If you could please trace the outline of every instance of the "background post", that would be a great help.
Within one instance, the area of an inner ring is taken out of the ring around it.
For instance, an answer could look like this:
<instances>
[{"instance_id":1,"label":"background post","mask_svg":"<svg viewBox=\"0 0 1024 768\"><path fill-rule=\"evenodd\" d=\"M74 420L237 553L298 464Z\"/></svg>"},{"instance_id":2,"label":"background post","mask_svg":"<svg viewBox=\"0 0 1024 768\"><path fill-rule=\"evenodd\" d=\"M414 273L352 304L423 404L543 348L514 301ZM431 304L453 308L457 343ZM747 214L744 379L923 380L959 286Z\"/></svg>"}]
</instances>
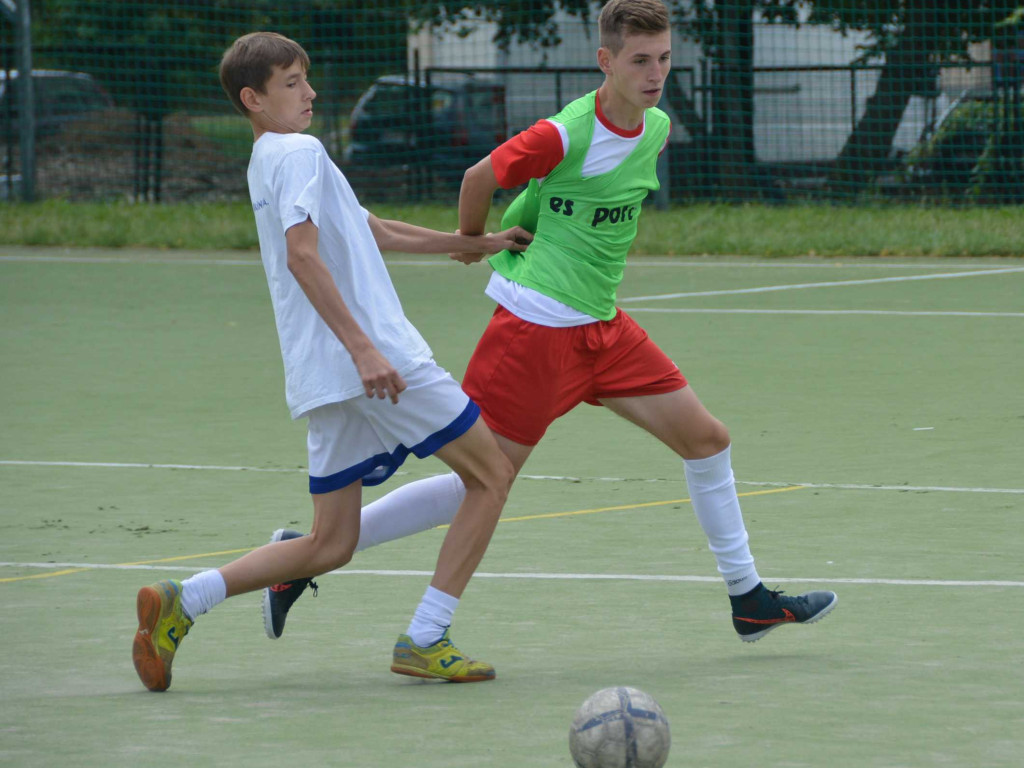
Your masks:
<instances>
[{"instance_id":1,"label":"background post","mask_svg":"<svg viewBox=\"0 0 1024 768\"><path fill-rule=\"evenodd\" d=\"M33 69L32 58L31 17L29 0L16 0L15 36L17 52L16 56L20 83L18 94L20 121L21 189L22 199L27 202L35 199L35 103L32 73Z\"/></svg>"}]
</instances>

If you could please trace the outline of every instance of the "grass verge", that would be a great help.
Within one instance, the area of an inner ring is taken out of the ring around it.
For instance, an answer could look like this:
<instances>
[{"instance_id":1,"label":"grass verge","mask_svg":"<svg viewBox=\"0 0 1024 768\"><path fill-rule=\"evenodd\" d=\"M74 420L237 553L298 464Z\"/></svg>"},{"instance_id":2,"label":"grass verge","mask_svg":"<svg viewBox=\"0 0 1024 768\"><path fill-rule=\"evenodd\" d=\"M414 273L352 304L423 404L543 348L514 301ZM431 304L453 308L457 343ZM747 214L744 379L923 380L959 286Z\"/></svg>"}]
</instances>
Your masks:
<instances>
[{"instance_id":1,"label":"grass verge","mask_svg":"<svg viewBox=\"0 0 1024 768\"><path fill-rule=\"evenodd\" d=\"M953 209L928 207L736 206L702 204L645 211L633 252L638 255L869 256L1015 256L1024 254L1024 233L1021 208ZM143 247L199 250L254 249L258 246L252 212L246 203L152 205L123 203L99 204L48 201L35 204L0 204L0 245L31 245L87 247ZM373 205L375 215L442 229L453 229L458 225L455 206ZM491 227L497 228L500 208L492 213Z\"/></svg>"}]
</instances>

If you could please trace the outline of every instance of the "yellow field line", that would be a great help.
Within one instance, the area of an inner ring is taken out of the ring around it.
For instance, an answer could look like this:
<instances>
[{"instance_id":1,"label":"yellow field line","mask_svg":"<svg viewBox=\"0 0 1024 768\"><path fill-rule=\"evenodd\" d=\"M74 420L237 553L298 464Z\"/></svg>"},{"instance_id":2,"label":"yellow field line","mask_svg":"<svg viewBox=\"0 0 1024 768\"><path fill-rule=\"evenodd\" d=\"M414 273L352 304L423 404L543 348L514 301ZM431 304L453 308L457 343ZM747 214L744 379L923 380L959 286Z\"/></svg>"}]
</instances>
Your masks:
<instances>
[{"instance_id":1,"label":"yellow field line","mask_svg":"<svg viewBox=\"0 0 1024 768\"><path fill-rule=\"evenodd\" d=\"M514 522L565 517L605 512L655 507L691 502L690 498L621 505L507 518L503 518L498 522ZM150 560L121 563L117 565L125 566L146 565L204 558L249 552L256 548L241 548L204 553L176 556ZM27 580L49 578L92 570L88 568L74 568L64 570L18 577L0 578L0 583L6 583ZM788 492L804 488L804 486L789 486L781 488L777 488L740 493L738 497L748 497ZM446 528L449 526L445 525L438 528Z\"/></svg>"},{"instance_id":2,"label":"yellow field line","mask_svg":"<svg viewBox=\"0 0 1024 768\"><path fill-rule=\"evenodd\" d=\"M512 522L573 516L603 512L671 505L691 502L690 498L671 500L597 508L563 512L549 513L508 518L503 518L498 522ZM781 488L747 492L738 494L739 497L748 497L799 490L805 486L789 486Z\"/></svg>"},{"instance_id":3,"label":"yellow field line","mask_svg":"<svg viewBox=\"0 0 1024 768\"><path fill-rule=\"evenodd\" d=\"M0 578L0 583L14 582L27 580L40 579L83 572L92 569L82 568L75 568L58 571L49 572L25 576L4 578Z\"/></svg>"},{"instance_id":4,"label":"yellow field line","mask_svg":"<svg viewBox=\"0 0 1024 768\"><path fill-rule=\"evenodd\" d=\"M129 566L155 564L217 556L221 555L238 554L253 551L253 547L242 548L206 553L177 556L150 560L121 563L116 565L123 566ZM89 568L73 568L64 570L17 577L0 578L0 583L47 578L93 570Z\"/></svg>"}]
</instances>

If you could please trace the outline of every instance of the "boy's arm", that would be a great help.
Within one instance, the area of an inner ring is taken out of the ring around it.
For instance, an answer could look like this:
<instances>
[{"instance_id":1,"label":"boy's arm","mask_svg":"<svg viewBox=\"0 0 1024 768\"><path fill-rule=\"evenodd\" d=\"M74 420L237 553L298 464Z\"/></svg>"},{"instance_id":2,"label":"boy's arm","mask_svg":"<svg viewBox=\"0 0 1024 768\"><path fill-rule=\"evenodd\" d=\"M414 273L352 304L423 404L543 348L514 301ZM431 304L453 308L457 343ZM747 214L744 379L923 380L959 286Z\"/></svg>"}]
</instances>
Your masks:
<instances>
[{"instance_id":1,"label":"boy's arm","mask_svg":"<svg viewBox=\"0 0 1024 768\"><path fill-rule=\"evenodd\" d=\"M396 220L382 220L370 213L368 223L379 249L409 253L429 253L472 252L478 261L483 254L493 254L507 249L523 251L532 239L532 235L518 226L493 234L477 234L473 236L446 233Z\"/></svg>"},{"instance_id":2,"label":"boy's arm","mask_svg":"<svg viewBox=\"0 0 1024 768\"><path fill-rule=\"evenodd\" d=\"M406 387L405 381L377 349L363 331L347 307L331 275L318 253L318 229L308 217L305 222L292 226L286 231L287 263L289 269L318 313L350 354L362 380L367 397L389 398L396 404L399 395Z\"/></svg>"},{"instance_id":3,"label":"boy's arm","mask_svg":"<svg viewBox=\"0 0 1024 768\"><path fill-rule=\"evenodd\" d=\"M465 172L459 198L459 231L468 234L477 234L484 231L494 192L500 188L511 189L532 179L545 177L562 161L568 146L561 127L552 121L544 119L505 142ZM469 253L456 253L451 257L467 264L480 260L480 256Z\"/></svg>"},{"instance_id":4,"label":"boy's arm","mask_svg":"<svg viewBox=\"0 0 1024 768\"><path fill-rule=\"evenodd\" d=\"M459 198L459 231L468 235L478 234L484 231L494 193L500 186L492 165L491 156L488 155L467 170L464 175Z\"/></svg>"},{"instance_id":5,"label":"boy's arm","mask_svg":"<svg viewBox=\"0 0 1024 768\"><path fill-rule=\"evenodd\" d=\"M482 232L485 228L494 192L501 186L498 181L489 154L465 172L460 192L459 203L459 233L476 234ZM467 250L455 251L449 257L464 264L471 264L481 260L481 255ZM532 233L527 236L532 240Z\"/></svg>"}]
</instances>

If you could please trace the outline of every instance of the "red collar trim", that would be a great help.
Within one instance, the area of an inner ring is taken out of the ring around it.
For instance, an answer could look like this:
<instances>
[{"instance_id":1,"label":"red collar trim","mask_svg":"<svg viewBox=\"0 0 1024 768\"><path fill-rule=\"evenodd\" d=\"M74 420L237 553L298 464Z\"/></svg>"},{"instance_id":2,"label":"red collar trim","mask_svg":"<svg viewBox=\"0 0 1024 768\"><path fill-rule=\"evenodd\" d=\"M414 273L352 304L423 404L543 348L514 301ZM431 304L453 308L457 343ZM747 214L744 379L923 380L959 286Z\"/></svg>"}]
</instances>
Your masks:
<instances>
[{"instance_id":1,"label":"red collar trim","mask_svg":"<svg viewBox=\"0 0 1024 768\"><path fill-rule=\"evenodd\" d=\"M595 107L596 117L605 128L617 135L624 138L636 138L642 134L645 126L645 120L642 120L640 125L636 128L631 130L622 129L610 122L603 112L600 102L599 93L595 93Z\"/></svg>"}]
</instances>

